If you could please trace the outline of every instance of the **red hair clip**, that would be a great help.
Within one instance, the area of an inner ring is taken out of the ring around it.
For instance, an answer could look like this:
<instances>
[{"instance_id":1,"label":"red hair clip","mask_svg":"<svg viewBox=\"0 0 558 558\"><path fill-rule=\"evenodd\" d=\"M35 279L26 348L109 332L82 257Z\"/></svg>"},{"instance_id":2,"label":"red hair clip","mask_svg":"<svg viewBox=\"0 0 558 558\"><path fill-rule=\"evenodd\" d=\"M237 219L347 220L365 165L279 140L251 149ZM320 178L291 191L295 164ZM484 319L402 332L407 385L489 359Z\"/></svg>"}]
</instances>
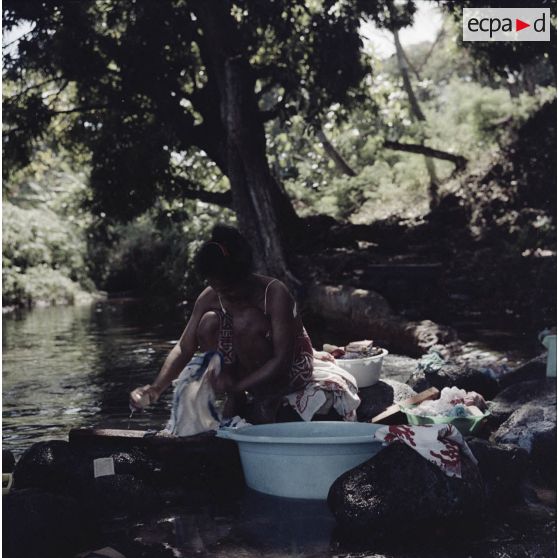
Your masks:
<instances>
[{"instance_id":1,"label":"red hair clip","mask_svg":"<svg viewBox=\"0 0 558 558\"><path fill-rule=\"evenodd\" d=\"M229 256L229 253L225 246L224 246L220 243L216 241L210 241L206 242L206 245L214 245L218 246L221 251L223 256L225 257Z\"/></svg>"}]
</instances>

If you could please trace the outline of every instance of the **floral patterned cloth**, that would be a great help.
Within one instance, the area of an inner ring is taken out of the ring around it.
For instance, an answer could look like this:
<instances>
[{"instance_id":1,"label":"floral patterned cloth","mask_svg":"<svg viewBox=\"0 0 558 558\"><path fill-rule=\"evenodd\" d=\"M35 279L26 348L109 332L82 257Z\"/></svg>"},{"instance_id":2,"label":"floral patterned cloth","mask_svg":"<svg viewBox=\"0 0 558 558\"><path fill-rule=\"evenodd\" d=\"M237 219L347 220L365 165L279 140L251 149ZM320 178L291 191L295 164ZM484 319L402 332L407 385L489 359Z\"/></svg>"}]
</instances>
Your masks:
<instances>
[{"instance_id":1,"label":"floral patterned cloth","mask_svg":"<svg viewBox=\"0 0 558 558\"><path fill-rule=\"evenodd\" d=\"M312 376L304 388L284 397L290 405L295 409L304 421L310 421L318 411L322 410L329 401L337 413L347 421L356 421L356 410L360 403L356 382L353 376L332 362L324 361L314 358Z\"/></svg>"},{"instance_id":2,"label":"floral patterned cloth","mask_svg":"<svg viewBox=\"0 0 558 558\"><path fill-rule=\"evenodd\" d=\"M396 442L404 443L416 451L423 457L440 468L447 476L461 478L461 458L464 453L474 464L478 463L460 432L452 424L418 426L400 425L382 426L375 433L374 438L386 445Z\"/></svg>"}]
</instances>

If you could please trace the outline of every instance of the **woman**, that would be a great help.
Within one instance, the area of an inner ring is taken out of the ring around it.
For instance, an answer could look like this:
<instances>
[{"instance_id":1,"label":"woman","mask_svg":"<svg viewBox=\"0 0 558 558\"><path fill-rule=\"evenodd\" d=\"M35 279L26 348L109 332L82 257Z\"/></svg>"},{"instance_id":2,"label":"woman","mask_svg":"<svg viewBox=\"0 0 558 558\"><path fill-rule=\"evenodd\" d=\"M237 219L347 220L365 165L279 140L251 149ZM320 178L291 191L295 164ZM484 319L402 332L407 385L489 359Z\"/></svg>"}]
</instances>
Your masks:
<instances>
[{"instance_id":1,"label":"woman","mask_svg":"<svg viewBox=\"0 0 558 558\"><path fill-rule=\"evenodd\" d=\"M213 229L211 240L203 244L195 258L196 271L210 284L197 299L191 316L179 341L171 351L156 379L151 385L139 389L152 404L178 375L197 351L219 351L223 357L223 370L213 379L214 389L228 393L224 416L240 415L254 423L281 421L298 418L291 408L280 406L284 395L303 389L312 378L313 366L313 351L310 339L304 328L294 299L284 284L277 279L254 273L251 247L236 228L219 225ZM251 395L252 403L247 406L246 392Z\"/></svg>"}]
</instances>

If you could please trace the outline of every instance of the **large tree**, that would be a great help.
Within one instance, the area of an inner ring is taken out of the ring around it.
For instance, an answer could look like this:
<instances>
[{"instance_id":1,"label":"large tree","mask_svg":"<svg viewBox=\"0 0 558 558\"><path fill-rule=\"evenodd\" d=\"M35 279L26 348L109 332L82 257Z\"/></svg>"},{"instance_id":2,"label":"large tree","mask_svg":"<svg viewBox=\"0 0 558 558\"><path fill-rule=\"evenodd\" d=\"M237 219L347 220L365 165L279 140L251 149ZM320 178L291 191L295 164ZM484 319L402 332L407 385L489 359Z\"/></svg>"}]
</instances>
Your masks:
<instances>
[{"instance_id":1,"label":"large tree","mask_svg":"<svg viewBox=\"0 0 558 558\"><path fill-rule=\"evenodd\" d=\"M54 119L65 130L60 139L74 146L83 146L91 154L93 209L118 218L132 218L151 206L158 195L176 193L234 207L239 225L254 245L260 267L283 277L288 267L285 248L297 227L298 219L286 194L270 171L266 154L265 121L297 112L312 120L332 102L342 102L370 68L363 59L358 31L362 10L381 9L381 3L362 3L327 0L274 0L262 1L234 0L46 0L6 0L3 5L5 30L25 26L29 29L18 42L16 50L5 51L4 78L18 87L4 102L4 155L8 168L30 160L34 139L47 134ZM177 167L172 158L192 150L203 151L229 179L230 192L207 192L194 183L185 164Z\"/></svg>"}]
</instances>

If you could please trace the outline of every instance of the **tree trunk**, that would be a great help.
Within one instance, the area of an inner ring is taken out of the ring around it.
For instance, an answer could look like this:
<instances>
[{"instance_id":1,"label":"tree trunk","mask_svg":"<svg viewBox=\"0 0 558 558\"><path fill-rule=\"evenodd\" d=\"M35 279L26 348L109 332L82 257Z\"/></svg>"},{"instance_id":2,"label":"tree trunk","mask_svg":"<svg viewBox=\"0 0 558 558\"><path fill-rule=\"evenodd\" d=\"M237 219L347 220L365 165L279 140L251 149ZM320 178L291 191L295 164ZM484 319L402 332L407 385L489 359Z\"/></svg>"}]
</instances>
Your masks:
<instances>
[{"instance_id":1,"label":"tree trunk","mask_svg":"<svg viewBox=\"0 0 558 558\"><path fill-rule=\"evenodd\" d=\"M298 224L298 218L287 195L279 186L271 174L266 154L266 143L264 127L260 116L255 93L255 80L249 63L239 51L241 39L237 33L226 2L208 2L202 0L196 3L196 15L199 19L204 32L200 46L207 67L209 79L214 79L219 93L219 114L226 141L220 144L225 149L224 158L233 198L233 205L241 232L246 236L253 248L257 270L281 278L292 288L297 282L289 271L286 247L292 240Z\"/></svg>"},{"instance_id":2,"label":"tree trunk","mask_svg":"<svg viewBox=\"0 0 558 558\"><path fill-rule=\"evenodd\" d=\"M408 67L405 54L399 39L398 31L395 29L393 32L397 58L403 81L403 85L408 97L411 108L411 112L415 119L422 122L426 120L414 92L409 76ZM430 204L430 208L433 209L437 206L439 200L438 183L434 161L429 157L425 157L425 163L430 179L429 189Z\"/></svg>"},{"instance_id":3,"label":"tree trunk","mask_svg":"<svg viewBox=\"0 0 558 558\"><path fill-rule=\"evenodd\" d=\"M316 135L319 141L321 142L325 152L332 160L339 171L344 174L353 177L358 175L350 166L343 157L331 143L322 128L318 128L316 131Z\"/></svg>"}]
</instances>

